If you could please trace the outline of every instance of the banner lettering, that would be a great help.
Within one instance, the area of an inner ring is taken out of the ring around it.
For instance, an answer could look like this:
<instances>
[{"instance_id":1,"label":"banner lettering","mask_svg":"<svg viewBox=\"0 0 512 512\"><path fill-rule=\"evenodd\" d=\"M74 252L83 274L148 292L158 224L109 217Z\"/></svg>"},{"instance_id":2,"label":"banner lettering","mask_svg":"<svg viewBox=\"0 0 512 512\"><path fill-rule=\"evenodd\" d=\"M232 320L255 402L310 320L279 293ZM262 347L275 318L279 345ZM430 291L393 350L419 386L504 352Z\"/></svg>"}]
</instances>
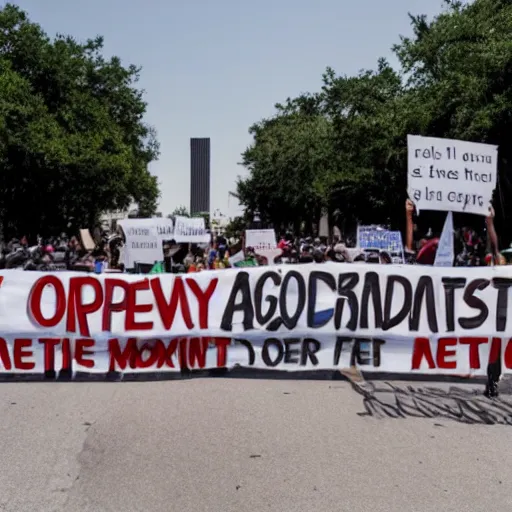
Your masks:
<instances>
[{"instance_id":1,"label":"banner lettering","mask_svg":"<svg viewBox=\"0 0 512 512\"><path fill-rule=\"evenodd\" d=\"M21 373L68 369L73 372L104 372L179 371L184 368L232 368L237 366L290 371L335 370L349 366L363 366L366 371L435 373L485 375L488 362L502 358L504 374L512 372L512 344L507 336L509 301L512 279L506 267L484 268L454 268L326 263L322 265L290 265L204 272L183 276L169 274L151 275L105 275L3 271L0 292L0 373Z\"/></svg>"}]
</instances>

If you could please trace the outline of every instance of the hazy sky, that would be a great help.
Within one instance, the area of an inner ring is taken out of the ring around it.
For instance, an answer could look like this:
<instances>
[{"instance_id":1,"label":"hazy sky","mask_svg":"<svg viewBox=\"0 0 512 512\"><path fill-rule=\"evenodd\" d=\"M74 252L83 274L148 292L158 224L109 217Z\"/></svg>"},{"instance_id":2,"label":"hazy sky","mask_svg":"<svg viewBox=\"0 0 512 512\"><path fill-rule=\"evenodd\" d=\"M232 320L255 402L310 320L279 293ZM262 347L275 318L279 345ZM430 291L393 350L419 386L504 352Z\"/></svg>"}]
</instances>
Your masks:
<instances>
[{"instance_id":1,"label":"hazy sky","mask_svg":"<svg viewBox=\"0 0 512 512\"><path fill-rule=\"evenodd\" d=\"M161 186L160 210L166 215L180 205L189 206L190 186L189 137L211 137L212 161L211 207L231 216L237 212L236 201L228 199L228 191L233 190L236 177L246 171L239 165L240 155L251 141L248 131L250 124L273 113L273 105L299 93L320 90L322 72L330 65L339 74L353 74L364 68L374 68L379 57L391 57L390 47L399 40L399 34L409 35L411 31L407 13L434 15L441 10L441 0L216 0L145 0L24 0L17 3L52 36L58 33L67 33L81 39L102 35L105 39L105 53L118 55L126 65L133 63L143 67L140 85L145 91L148 104L147 121L156 128L161 146L161 158L151 166L151 171L158 176Z\"/></svg>"}]
</instances>

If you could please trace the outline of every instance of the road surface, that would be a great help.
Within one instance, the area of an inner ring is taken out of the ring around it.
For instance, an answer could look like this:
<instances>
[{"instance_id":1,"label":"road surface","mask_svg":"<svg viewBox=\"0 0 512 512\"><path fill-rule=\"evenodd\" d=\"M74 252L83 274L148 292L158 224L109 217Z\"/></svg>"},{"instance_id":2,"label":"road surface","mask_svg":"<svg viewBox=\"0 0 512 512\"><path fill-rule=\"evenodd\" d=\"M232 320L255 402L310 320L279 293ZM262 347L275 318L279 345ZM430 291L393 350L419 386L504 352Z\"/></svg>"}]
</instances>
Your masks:
<instances>
[{"instance_id":1,"label":"road surface","mask_svg":"<svg viewBox=\"0 0 512 512\"><path fill-rule=\"evenodd\" d=\"M444 396L449 384L391 383L399 388L394 390L384 382L377 382L377 391L367 384L367 397L354 391L349 381L225 379L226 378L155 382L91 383L0 383L0 429L1 433L0 512L90 511L94 512L166 512L173 511L210 512L257 512L362 511L455 512L512 509L512 426L478 424L512 422L512 398L493 403L471 394L475 386L464 385L449 399ZM435 410L445 416L429 418ZM406 417L399 419L388 418L399 413Z\"/></svg>"}]
</instances>

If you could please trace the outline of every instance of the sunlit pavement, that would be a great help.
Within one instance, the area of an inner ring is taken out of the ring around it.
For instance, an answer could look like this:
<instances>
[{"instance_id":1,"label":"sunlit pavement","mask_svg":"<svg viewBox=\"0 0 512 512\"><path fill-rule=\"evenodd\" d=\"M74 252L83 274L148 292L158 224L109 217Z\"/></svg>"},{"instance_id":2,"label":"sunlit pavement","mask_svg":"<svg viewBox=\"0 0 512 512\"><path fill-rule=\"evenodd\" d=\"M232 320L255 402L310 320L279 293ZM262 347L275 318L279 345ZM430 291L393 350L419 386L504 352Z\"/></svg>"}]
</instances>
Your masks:
<instances>
[{"instance_id":1,"label":"sunlit pavement","mask_svg":"<svg viewBox=\"0 0 512 512\"><path fill-rule=\"evenodd\" d=\"M358 393L348 381L251 380L222 378L158 382L91 383L0 383L1 433L0 511L16 512L35 511L153 512L186 511L239 512L358 511L457 512L485 510L512 510L512 495L508 486L512 478L512 427L505 425L484 425L476 423L512 421L512 397L506 395L494 402L481 398L482 385L387 382L365 383ZM443 396L455 385L454 398ZM390 419L399 410L400 419Z\"/></svg>"}]
</instances>

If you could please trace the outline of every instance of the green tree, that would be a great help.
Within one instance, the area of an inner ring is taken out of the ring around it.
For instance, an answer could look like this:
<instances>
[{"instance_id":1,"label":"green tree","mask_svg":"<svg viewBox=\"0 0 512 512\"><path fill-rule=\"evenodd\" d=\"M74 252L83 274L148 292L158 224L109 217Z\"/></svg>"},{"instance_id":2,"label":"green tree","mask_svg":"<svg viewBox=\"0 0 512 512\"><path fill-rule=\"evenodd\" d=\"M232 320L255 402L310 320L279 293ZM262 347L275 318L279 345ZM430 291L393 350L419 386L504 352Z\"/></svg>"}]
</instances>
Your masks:
<instances>
[{"instance_id":1,"label":"green tree","mask_svg":"<svg viewBox=\"0 0 512 512\"><path fill-rule=\"evenodd\" d=\"M149 173L147 165L158 157L158 145L153 129L143 122L146 105L136 85L140 70L134 66L124 67L117 57L107 60L101 55L103 42L101 38L81 43L68 36L59 36L52 40L16 6L8 4L0 10L0 164L0 221L6 236L17 235L51 234L64 230L93 225L102 211L124 209L135 201L144 215L155 213L159 193L156 178Z\"/></svg>"},{"instance_id":2,"label":"green tree","mask_svg":"<svg viewBox=\"0 0 512 512\"><path fill-rule=\"evenodd\" d=\"M512 4L509 0L477 0L470 4L454 1L445 1L446 10L430 22L425 16L410 16L415 35L411 38L403 38L394 49L408 78L408 89L414 92L415 100L411 105L417 115L421 110L423 122L417 130L420 134L489 143L499 145L499 167L497 196L495 200L499 232L510 240L509 227L512 217L512 203L506 199L512 194L511 168L512 162L512 148L509 142L512 131Z\"/></svg>"},{"instance_id":3,"label":"green tree","mask_svg":"<svg viewBox=\"0 0 512 512\"><path fill-rule=\"evenodd\" d=\"M377 71L362 71L356 77L336 76L333 70L328 68L323 77L323 111L332 123L335 140L331 157L336 164L336 172L325 178L325 193L329 198L329 208L331 212L337 210L342 218L352 224L358 221L365 223L377 222L394 224L397 220L397 213L403 217L403 212L396 208L398 198L405 200L405 175L395 172L400 164L400 142L404 137L402 99L404 94L400 77L384 59L379 59Z\"/></svg>"},{"instance_id":4,"label":"green tree","mask_svg":"<svg viewBox=\"0 0 512 512\"><path fill-rule=\"evenodd\" d=\"M264 223L272 223L277 227L286 227L291 224L297 227L303 222L318 218L322 207L327 203L323 188L324 176L330 176L333 171L331 158L333 153L332 124L322 115L308 115L297 112L284 112L271 119L251 127L250 131L254 137L254 144L243 153L243 164L251 171L247 179L238 181L236 195L242 205L252 212L259 210Z\"/></svg>"},{"instance_id":5,"label":"green tree","mask_svg":"<svg viewBox=\"0 0 512 512\"><path fill-rule=\"evenodd\" d=\"M181 206L176 207L174 211L169 215L168 216L169 218L173 218L177 216L187 217L191 217L189 211L185 206L181 205Z\"/></svg>"},{"instance_id":6,"label":"green tree","mask_svg":"<svg viewBox=\"0 0 512 512\"><path fill-rule=\"evenodd\" d=\"M205 223L205 227L206 229L210 229L210 213L208 212L198 212L194 214L193 213L192 217L197 218L203 218Z\"/></svg>"},{"instance_id":7,"label":"green tree","mask_svg":"<svg viewBox=\"0 0 512 512\"><path fill-rule=\"evenodd\" d=\"M244 236L246 228L250 227L250 223L248 219L242 216L235 217L226 225L224 234L227 239L231 239L232 238L238 241Z\"/></svg>"},{"instance_id":8,"label":"green tree","mask_svg":"<svg viewBox=\"0 0 512 512\"><path fill-rule=\"evenodd\" d=\"M257 208L268 222L281 223L316 215L319 206L327 205L332 217L335 211L346 221L389 223L399 228L404 218L403 204L406 197L407 162L406 138L408 133L492 143L500 146L500 167L498 193L496 199L497 223L508 227L512 219L512 203L505 201L512 193L512 147L509 143L512 126L512 2L508 0L476 0L470 3L446 0L444 10L431 21L422 15L410 17L414 36L402 39L393 49L400 61L400 70L395 70L382 58L374 71L364 71L356 76L338 76L329 67L323 77L323 88L318 92L302 95L277 106L275 117L252 126L253 143L243 154L243 163L249 170L249 177L238 182L237 191L241 204L250 212ZM435 215L424 212L420 219L431 218Z\"/></svg>"},{"instance_id":9,"label":"green tree","mask_svg":"<svg viewBox=\"0 0 512 512\"><path fill-rule=\"evenodd\" d=\"M210 229L210 216L209 212L198 212L192 215L191 216L188 209L182 205L176 207L174 211L167 217L173 219L177 216L188 217L195 217L193 218L202 217L205 221L205 225L206 229Z\"/></svg>"},{"instance_id":10,"label":"green tree","mask_svg":"<svg viewBox=\"0 0 512 512\"><path fill-rule=\"evenodd\" d=\"M390 168L396 155L392 147L398 135L393 123L395 111L402 93L401 79L385 61L381 59L377 72L366 71L355 77L337 77L332 69L327 69L323 79L324 85L320 93L287 100L284 105L277 105L276 117L251 127L255 142L243 153L243 163L250 171L248 178L238 182L237 195L242 205L251 210L258 209L267 220L280 225L293 225L296 231L304 222L309 230L313 221L318 221L322 207L327 207L333 218L336 211L346 221L366 221L375 214L388 219L392 212L385 198L388 191L396 187L396 177ZM405 185L403 195L405 200Z\"/></svg>"}]
</instances>

